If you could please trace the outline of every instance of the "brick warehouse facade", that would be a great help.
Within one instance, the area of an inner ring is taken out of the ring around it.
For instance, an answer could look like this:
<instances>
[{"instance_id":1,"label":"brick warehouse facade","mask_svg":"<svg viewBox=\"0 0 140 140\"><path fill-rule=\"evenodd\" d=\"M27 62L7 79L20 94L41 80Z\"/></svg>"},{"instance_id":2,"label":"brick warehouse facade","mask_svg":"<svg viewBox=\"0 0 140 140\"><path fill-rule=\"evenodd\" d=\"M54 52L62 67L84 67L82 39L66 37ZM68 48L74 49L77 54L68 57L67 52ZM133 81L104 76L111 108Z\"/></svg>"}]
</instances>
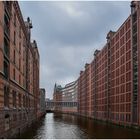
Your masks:
<instances>
[{"instance_id":1,"label":"brick warehouse facade","mask_svg":"<svg viewBox=\"0 0 140 140\"><path fill-rule=\"evenodd\" d=\"M140 87L138 83L140 82L139 73L140 75L140 46L139 42L140 38L140 1L131 1L131 13L129 17L125 21L116 32L110 31L107 35L107 42L102 50L96 50L94 54L94 58L90 64L86 64L85 70L80 72L80 75L78 79L78 105L79 103L78 112L79 114L101 120L112 122L118 124L132 126L140 126L140 94L139 96ZM88 77L87 72L91 75L91 79ZM91 82L91 85L87 84L87 82ZM90 69L87 67L91 67Z\"/></svg>"},{"instance_id":2,"label":"brick warehouse facade","mask_svg":"<svg viewBox=\"0 0 140 140\"><path fill-rule=\"evenodd\" d=\"M40 63L40 59L39 52L38 50L36 41L34 40L35 41L31 42L31 47L32 45L31 49L33 54L33 86L34 84L33 88L34 98L35 112L37 118L41 117L40 116L39 114L40 110L39 105L40 107L40 103L39 96L40 98L39 87L39 78L40 80L39 75Z\"/></svg>"},{"instance_id":3,"label":"brick warehouse facade","mask_svg":"<svg viewBox=\"0 0 140 140\"><path fill-rule=\"evenodd\" d=\"M1 1L0 4L0 138L11 138L11 137L21 133L23 129L37 119L37 115L38 107L37 109L39 90L39 55L36 42L30 43L31 34L30 36L32 25L29 18L24 22L20 9L19 5L17 1Z\"/></svg>"},{"instance_id":4,"label":"brick warehouse facade","mask_svg":"<svg viewBox=\"0 0 140 140\"><path fill-rule=\"evenodd\" d=\"M90 96L92 96L91 91L91 64L87 64L87 62L85 66L85 71L81 71L80 73L80 77L78 79L78 94L79 92L78 97L78 111L81 115L90 116L91 116L92 110L92 105L93 103L91 101L92 97Z\"/></svg>"}]
</instances>

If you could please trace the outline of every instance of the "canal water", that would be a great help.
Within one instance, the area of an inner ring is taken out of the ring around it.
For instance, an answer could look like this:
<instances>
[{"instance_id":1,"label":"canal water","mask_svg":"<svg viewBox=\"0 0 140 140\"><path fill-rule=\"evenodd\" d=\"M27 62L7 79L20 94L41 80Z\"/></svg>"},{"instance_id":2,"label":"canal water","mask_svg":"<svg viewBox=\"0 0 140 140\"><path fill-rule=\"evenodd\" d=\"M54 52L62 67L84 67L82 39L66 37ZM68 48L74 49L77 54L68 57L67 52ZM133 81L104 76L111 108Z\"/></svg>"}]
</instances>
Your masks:
<instances>
[{"instance_id":1,"label":"canal water","mask_svg":"<svg viewBox=\"0 0 140 140\"><path fill-rule=\"evenodd\" d=\"M95 121L94 120L76 116L64 114L60 114L48 113L36 124L30 128L28 128L30 129L19 137L19 138L26 139L69 139L87 139L91 138L94 139L101 138L99 139L106 138L118 138L116 139L125 138L140 138L140 130L134 130L113 125Z\"/></svg>"}]
</instances>

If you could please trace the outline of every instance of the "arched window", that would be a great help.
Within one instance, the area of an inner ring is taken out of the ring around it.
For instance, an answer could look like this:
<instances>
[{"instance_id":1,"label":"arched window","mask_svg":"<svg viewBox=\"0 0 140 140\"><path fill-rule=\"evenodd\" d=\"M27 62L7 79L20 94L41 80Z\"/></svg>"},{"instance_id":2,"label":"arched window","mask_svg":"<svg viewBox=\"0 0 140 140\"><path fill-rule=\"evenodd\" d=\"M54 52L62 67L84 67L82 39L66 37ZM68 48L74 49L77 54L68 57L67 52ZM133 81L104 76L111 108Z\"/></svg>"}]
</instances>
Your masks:
<instances>
[{"instance_id":1,"label":"arched window","mask_svg":"<svg viewBox=\"0 0 140 140\"><path fill-rule=\"evenodd\" d=\"M9 130L10 128L10 118L9 114L6 114L5 117L5 131Z\"/></svg>"}]
</instances>

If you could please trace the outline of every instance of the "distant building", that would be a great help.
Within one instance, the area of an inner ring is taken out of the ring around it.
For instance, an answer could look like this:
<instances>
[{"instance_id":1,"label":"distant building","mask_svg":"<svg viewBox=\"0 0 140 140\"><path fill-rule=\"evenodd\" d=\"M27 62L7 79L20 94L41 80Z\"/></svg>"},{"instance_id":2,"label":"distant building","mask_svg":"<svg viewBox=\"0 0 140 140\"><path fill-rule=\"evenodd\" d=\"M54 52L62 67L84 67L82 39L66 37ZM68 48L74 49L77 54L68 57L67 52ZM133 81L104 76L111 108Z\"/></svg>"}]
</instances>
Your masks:
<instances>
[{"instance_id":1,"label":"distant building","mask_svg":"<svg viewBox=\"0 0 140 140\"><path fill-rule=\"evenodd\" d=\"M77 81L75 81L70 83L69 83L65 85L66 86L62 88L62 101L68 101L72 102L76 101L77 103L77 87L78 89Z\"/></svg>"},{"instance_id":2,"label":"distant building","mask_svg":"<svg viewBox=\"0 0 140 140\"><path fill-rule=\"evenodd\" d=\"M46 101L46 110L49 111L54 111L55 103L53 99L51 99L47 98Z\"/></svg>"},{"instance_id":3,"label":"distant building","mask_svg":"<svg viewBox=\"0 0 140 140\"><path fill-rule=\"evenodd\" d=\"M77 83L78 85L77 81L75 81L70 83L66 85L64 85L66 86L62 88L60 85L56 85L55 83L54 92L53 101L55 102L55 106L54 110L56 111L68 113L76 113L77 111L77 91L78 93L77 89L78 87Z\"/></svg>"},{"instance_id":4,"label":"distant building","mask_svg":"<svg viewBox=\"0 0 140 140\"><path fill-rule=\"evenodd\" d=\"M62 112L77 112L77 94L78 90L77 92L78 88L78 84L77 81L76 81L69 83L64 86L66 87L63 87L62 92Z\"/></svg>"}]
</instances>

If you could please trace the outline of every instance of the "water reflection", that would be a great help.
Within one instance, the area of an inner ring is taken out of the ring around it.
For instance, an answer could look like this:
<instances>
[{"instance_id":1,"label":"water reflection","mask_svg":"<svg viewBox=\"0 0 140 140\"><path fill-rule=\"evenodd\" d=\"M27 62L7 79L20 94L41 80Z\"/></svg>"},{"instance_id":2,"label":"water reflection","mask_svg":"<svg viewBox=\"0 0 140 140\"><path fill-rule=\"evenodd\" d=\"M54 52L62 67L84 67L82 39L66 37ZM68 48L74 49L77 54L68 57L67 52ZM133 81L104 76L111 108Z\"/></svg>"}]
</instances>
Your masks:
<instances>
[{"instance_id":1,"label":"water reflection","mask_svg":"<svg viewBox=\"0 0 140 140\"><path fill-rule=\"evenodd\" d=\"M36 124L30 128L27 132L23 134L20 138L28 138L51 139L80 139L85 138L83 139L92 138L92 139L99 138L140 138L140 131L136 130L132 130L127 128L123 128L121 127L94 121L90 119L75 116L63 114L57 114L49 113Z\"/></svg>"}]
</instances>

